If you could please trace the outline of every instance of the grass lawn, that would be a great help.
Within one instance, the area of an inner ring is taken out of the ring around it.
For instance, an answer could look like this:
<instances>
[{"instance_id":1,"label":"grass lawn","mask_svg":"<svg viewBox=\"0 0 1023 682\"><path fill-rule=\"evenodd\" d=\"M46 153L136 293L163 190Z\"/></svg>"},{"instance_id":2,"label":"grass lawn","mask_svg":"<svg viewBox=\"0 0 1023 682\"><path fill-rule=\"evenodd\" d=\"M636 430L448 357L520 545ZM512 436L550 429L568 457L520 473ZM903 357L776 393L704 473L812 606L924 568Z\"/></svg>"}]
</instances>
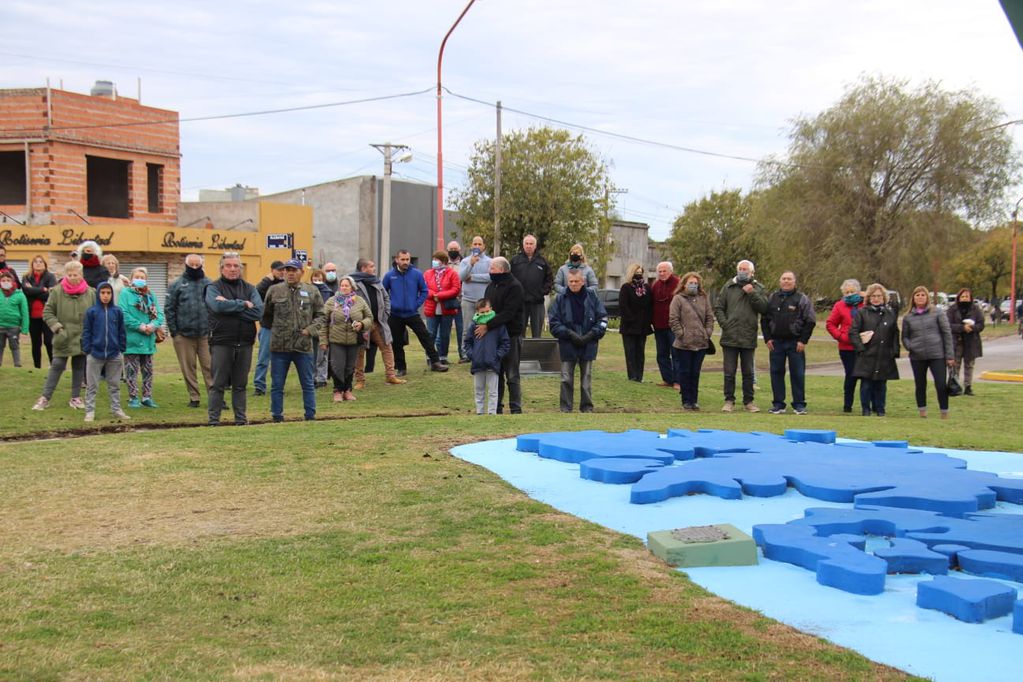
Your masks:
<instances>
[{"instance_id":1,"label":"grass lawn","mask_svg":"<svg viewBox=\"0 0 1023 682\"><path fill-rule=\"evenodd\" d=\"M471 384L464 364L446 374L428 373L417 355L407 386L386 386L375 372L355 403L335 404L320 390L319 421L218 428L163 428L201 424L206 412L189 408L169 345L159 348L155 410L134 410L129 427L111 421L102 388L95 423L84 437L64 437L84 428L82 414L67 408L67 377L48 411L30 411L44 378L41 371L0 367L4 405L0 449L5 493L0 500L0 679L251 678L461 679L586 678L630 679L701 678L904 679L901 673L710 595L649 555L641 542L537 504L490 473L447 455L452 444L541 430L709 427L781 432L786 427L834 428L846 436L982 449L1018 449L1018 435L984 425L1023 408L1023 386L980 384L976 398L956 398L949 422L917 418L910 380L891 384L887 419L841 415L841 378L811 377L808 381L811 414L806 417L719 413L721 377L710 362L703 381L705 413L681 414L677 393L654 387L653 345L648 346L647 384L625 382L620 342L613 336L603 343L594 381L597 414L559 414L556 377L524 378L525 415L482 418L472 414ZM267 398L249 398L250 417L268 420ZM289 395L285 414L300 418L300 399Z\"/></svg>"}]
</instances>

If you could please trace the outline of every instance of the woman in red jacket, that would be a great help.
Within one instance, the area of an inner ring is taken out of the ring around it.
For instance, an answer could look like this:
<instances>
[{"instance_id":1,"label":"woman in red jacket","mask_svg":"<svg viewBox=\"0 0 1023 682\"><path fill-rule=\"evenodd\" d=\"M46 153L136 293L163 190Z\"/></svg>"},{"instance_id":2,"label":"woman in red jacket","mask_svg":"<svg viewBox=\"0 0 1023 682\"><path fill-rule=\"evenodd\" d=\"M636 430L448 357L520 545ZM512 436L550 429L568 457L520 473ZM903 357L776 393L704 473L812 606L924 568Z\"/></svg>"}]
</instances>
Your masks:
<instances>
[{"instance_id":1,"label":"woman in red jacket","mask_svg":"<svg viewBox=\"0 0 1023 682\"><path fill-rule=\"evenodd\" d=\"M422 309L427 319L427 330L436 345L440 363L448 364L447 357L450 341L452 323L460 308L459 296L461 288L461 280L457 271L448 267L449 257L446 251L436 251L432 257L432 267L423 274L429 293Z\"/></svg>"},{"instance_id":2,"label":"woman in red jacket","mask_svg":"<svg viewBox=\"0 0 1023 682\"><path fill-rule=\"evenodd\" d=\"M849 338L849 332L853 318L858 310L863 306L863 296L860 289L860 282L855 279L846 279L841 286L842 299L836 302L826 322L827 331L838 343L839 354L843 365L845 374L843 411L851 414L857 378L852 375L856 360L856 352Z\"/></svg>"}]
</instances>

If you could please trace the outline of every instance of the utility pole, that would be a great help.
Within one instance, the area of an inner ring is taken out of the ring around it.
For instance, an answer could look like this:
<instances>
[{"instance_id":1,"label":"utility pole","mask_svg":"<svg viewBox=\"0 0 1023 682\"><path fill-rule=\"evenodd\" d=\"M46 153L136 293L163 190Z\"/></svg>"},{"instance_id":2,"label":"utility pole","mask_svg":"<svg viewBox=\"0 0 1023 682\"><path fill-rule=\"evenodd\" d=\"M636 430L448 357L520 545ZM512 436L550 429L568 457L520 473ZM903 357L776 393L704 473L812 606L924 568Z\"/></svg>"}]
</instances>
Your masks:
<instances>
[{"instance_id":1,"label":"utility pole","mask_svg":"<svg viewBox=\"0 0 1023 682\"><path fill-rule=\"evenodd\" d=\"M384 170L381 224L380 248L378 256L378 268L385 272L389 267L390 259L391 174L393 161L406 162L412 159L411 149L406 145L398 145L389 143L370 144L384 155ZM400 152L396 159L395 152Z\"/></svg>"},{"instance_id":2,"label":"utility pole","mask_svg":"<svg viewBox=\"0 0 1023 682\"><path fill-rule=\"evenodd\" d=\"M502 150L502 124L501 120L502 108L501 102L498 100L496 110L496 131L495 154L494 199L494 239L493 252L495 256L501 255L501 229L500 225L501 209L501 172Z\"/></svg>"}]
</instances>

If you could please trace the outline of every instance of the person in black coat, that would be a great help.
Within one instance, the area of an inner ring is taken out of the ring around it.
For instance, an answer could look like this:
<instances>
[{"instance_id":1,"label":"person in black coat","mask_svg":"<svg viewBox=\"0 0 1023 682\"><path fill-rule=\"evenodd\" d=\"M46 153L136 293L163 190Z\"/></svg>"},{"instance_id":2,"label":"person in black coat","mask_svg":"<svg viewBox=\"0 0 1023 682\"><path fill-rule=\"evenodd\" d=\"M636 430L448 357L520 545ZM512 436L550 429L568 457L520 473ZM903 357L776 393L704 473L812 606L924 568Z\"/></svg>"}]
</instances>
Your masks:
<instances>
[{"instance_id":1,"label":"person in black coat","mask_svg":"<svg viewBox=\"0 0 1023 682\"><path fill-rule=\"evenodd\" d=\"M848 336L858 354L853 374L861 380L860 397L863 416L870 416L872 411L878 416L885 416L887 381L900 378L895 360L900 354L899 332L897 325L897 312L887 304L887 291L883 285L875 283L868 286L866 292L866 304L853 319Z\"/></svg>"},{"instance_id":2,"label":"person in black coat","mask_svg":"<svg viewBox=\"0 0 1023 682\"><path fill-rule=\"evenodd\" d=\"M549 321L552 334L559 340L559 351L561 366L560 411L572 412L575 367L579 366L581 387L580 394L580 412L593 412L592 391L592 366L597 354L599 340L603 337L607 327L607 315L605 307L593 291L585 287L584 275L578 271L568 272L566 292L558 295L549 311Z\"/></svg>"},{"instance_id":3,"label":"person in black coat","mask_svg":"<svg viewBox=\"0 0 1023 682\"><path fill-rule=\"evenodd\" d=\"M46 259L41 255L36 255L32 260L29 272L22 278L21 285L29 306L29 330L34 365L36 369L41 369L42 349L44 345L51 364L53 357L53 332L45 323L42 318L43 311L51 289L57 286L56 277L49 271Z\"/></svg>"},{"instance_id":4,"label":"person in black coat","mask_svg":"<svg viewBox=\"0 0 1023 682\"><path fill-rule=\"evenodd\" d=\"M963 381L964 395L974 396L972 388L973 374L976 359L984 355L980 333L985 325L983 312L973 298L971 290L964 288L958 292L955 303L949 305L946 312L950 326L955 348L955 359L953 375L958 377L961 367L963 371Z\"/></svg>"},{"instance_id":5,"label":"person in black coat","mask_svg":"<svg viewBox=\"0 0 1023 682\"><path fill-rule=\"evenodd\" d=\"M523 309L524 295L522 286L511 273L509 261L502 257L495 257L490 260L489 269L490 282L487 286L483 296L490 301L495 316L489 323L475 325L474 335L476 339L480 339L492 328L505 324L510 341L510 348L502 360L502 367L499 377L497 414L503 413L503 403L505 385L507 385L509 397L509 409L512 414L520 414L522 410L522 403L519 367L522 335L524 330L523 317Z\"/></svg>"},{"instance_id":6,"label":"person in black coat","mask_svg":"<svg viewBox=\"0 0 1023 682\"><path fill-rule=\"evenodd\" d=\"M512 275L522 284L524 295L524 326L529 328L532 338L538 338L542 335L545 313L545 297L553 289L554 275L547 261L537 250L537 240L534 235L528 234L523 237L521 250L510 262Z\"/></svg>"},{"instance_id":7,"label":"person in black coat","mask_svg":"<svg viewBox=\"0 0 1023 682\"><path fill-rule=\"evenodd\" d=\"M647 336L653 333L652 323L653 315L653 296L650 286L646 281L644 269L639 263L633 263L627 269L625 282L621 287L619 294L620 318L619 331L623 344L628 380L642 383L645 361L645 345Z\"/></svg>"}]
</instances>

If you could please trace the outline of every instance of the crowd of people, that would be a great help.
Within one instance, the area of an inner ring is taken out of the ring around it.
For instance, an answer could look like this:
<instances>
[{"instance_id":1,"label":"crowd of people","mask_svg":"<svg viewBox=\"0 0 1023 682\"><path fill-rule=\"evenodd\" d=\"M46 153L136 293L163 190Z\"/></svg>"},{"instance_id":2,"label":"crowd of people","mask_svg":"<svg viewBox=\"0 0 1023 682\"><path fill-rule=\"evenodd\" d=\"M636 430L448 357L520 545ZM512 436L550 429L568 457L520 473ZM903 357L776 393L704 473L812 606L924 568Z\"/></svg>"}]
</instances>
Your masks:
<instances>
[{"instance_id":1,"label":"crowd of people","mask_svg":"<svg viewBox=\"0 0 1023 682\"><path fill-rule=\"evenodd\" d=\"M447 372L453 331L460 363L470 363L477 414L496 414L508 412L522 413L520 359L523 337L540 338L546 325L557 342L561 367L560 410L570 413L575 406L575 376L579 375L578 411L593 412L592 376L599 345L608 328L608 313L597 293L597 279L581 244L575 244L556 272L540 252L534 235L526 235L513 259L489 255L483 237L475 236L466 255L457 240L432 255L429 270L419 271L408 250L399 250L381 279L372 260L359 259L352 274L340 276L334 262L309 270L301 260L276 261L255 286L245 280L239 253L222 254L215 279L207 276L201 254L186 255L183 274L169 285L163 308L149 287L146 267L136 267L128 278L119 272L119 261L92 241L80 244L58 280L41 254L32 259L30 272L19 278L0 249L0 365L8 346L15 366L21 366L20 335L30 335L34 367L41 368L44 347L51 364L34 410L47 410L63 373L71 367L71 408L85 410L85 421L94 421L98 385L105 379L114 418L128 419L120 404L120 383L127 385L127 408L155 408L153 358L159 343L170 337L192 408L199 408L205 394L209 425L220 425L229 388L234 424L247 424L247 388L256 347L253 387L256 397L269 393L272 420L283 421L285 386L292 367L299 381L305 420L316 419L316 389L332 383L334 402L354 401L380 354L386 384L405 385L411 359L405 350L412 332L421 347L429 371ZM813 304L798 288L795 272L783 271L773 292L756 279L754 262L743 260L713 298L698 271L676 276L671 262L659 262L651 282L641 264L630 264L619 293L620 329L628 381L643 382L647 336L654 335L660 386L678 390L683 411L698 411L702 365L707 355L722 353L722 412L737 410L737 390L743 411L757 413L755 351L761 339L769 355L772 414L807 414L805 351L817 322ZM965 288L946 311L936 309L929 289L917 286L901 323L884 285L847 279L826 321L844 369L843 411L853 412L857 382L862 415L886 415L887 382L899 376L895 360L904 347L909 355L919 416L927 416L927 374L932 377L941 417L947 419L950 388L962 374L962 392L972 396L974 363L982 354L983 312Z\"/></svg>"}]
</instances>

